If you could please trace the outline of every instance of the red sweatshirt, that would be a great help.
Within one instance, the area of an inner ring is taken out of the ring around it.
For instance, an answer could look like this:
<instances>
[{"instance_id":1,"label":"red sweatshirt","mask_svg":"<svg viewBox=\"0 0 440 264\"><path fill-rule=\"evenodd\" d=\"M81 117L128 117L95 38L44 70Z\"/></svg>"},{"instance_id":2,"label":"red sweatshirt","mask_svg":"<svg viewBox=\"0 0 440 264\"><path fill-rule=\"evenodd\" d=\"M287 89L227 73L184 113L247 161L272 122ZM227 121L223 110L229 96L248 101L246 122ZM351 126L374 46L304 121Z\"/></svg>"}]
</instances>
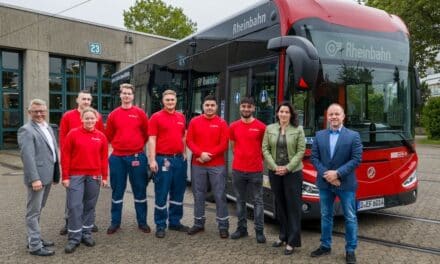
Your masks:
<instances>
[{"instance_id":1,"label":"red sweatshirt","mask_svg":"<svg viewBox=\"0 0 440 264\"><path fill-rule=\"evenodd\" d=\"M82 127L81 115L80 111L77 110L79 109L73 109L64 113L60 122L59 133L59 140L60 150L62 150L62 147L65 139L70 130L74 129L72 128ZM98 119L95 128L102 132L104 132L104 126L101 115L98 115Z\"/></svg>"},{"instance_id":2,"label":"red sweatshirt","mask_svg":"<svg viewBox=\"0 0 440 264\"><path fill-rule=\"evenodd\" d=\"M102 176L103 181L108 179L108 143L104 134L100 131L96 129L89 131L81 127L73 129L67 134L62 151L61 159L62 173L62 180L68 180L73 175Z\"/></svg>"},{"instance_id":3,"label":"red sweatshirt","mask_svg":"<svg viewBox=\"0 0 440 264\"><path fill-rule=\"evenodd\" d=\"M143 151L148 138L148 118L146 113L140 108L136 106L132 106L131 108L126 109L119 107L114 110L109 114L106 125L106 135L113 148L112 154L118 156L123 156L132 155Z\"/></svg>"},{"instance_id":4,"label":"red sweatshirt","mask_svg":"<svg viewBox=\"0 0 440 264\"><path fill-rule=\"evenodd\" d=\"M224 120L217 116L210 119L206 118L203 114L192 119L189 124L186 140L188 146L192 152L192 164L200 166L217 166L225 164L224 153L228 147L228 128L227 124ZM200 156L202 152L208 152L212 154L212 158L210 162L201 163L196 160Z\"/></svg>"},{"instance_id":5,"label":"red sweatshirt","mask_svg":"<svg viewBox=\"0 0 440 264\"><path fill-rule=\"evenodd\" d=\"M255 119L250 123L244 123L241 119L234 122L230 125L230 140L234 142L233 154L234 156L232 166L233 169L245 172L259 172L263 171L263 164L262 143L266 125L257 119Z\"/></svg>"}]
</instances>

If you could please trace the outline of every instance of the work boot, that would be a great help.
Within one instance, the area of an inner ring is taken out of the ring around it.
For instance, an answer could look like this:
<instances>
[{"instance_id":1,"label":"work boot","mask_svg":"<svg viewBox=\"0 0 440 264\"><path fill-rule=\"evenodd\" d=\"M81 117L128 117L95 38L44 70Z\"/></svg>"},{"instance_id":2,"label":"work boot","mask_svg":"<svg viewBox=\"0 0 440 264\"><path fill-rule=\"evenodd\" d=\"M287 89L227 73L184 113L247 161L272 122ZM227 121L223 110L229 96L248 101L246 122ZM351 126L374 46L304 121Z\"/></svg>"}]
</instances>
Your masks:
<instances>
[{"instance_id":1,"label":"work boot","mask_svg":"<svg viewBox=\"0 0 440 264\"><path fill-rule=\"evenodd\" d=\"M256 230L256 239L257 243L266 243L266 238L263 232L263 230Z\"/></svg>"},{"instance_id":2,"label":"work boot","mask_svg":"<svg viewBox=\"0 0 440 264\"><path fill-rule=\"evenodd\" d=\"M238 229L233 233L231 234L230 238L233 239L237 239L248 236L248 233L246 229Z\"/></svg>"}]
</instances>

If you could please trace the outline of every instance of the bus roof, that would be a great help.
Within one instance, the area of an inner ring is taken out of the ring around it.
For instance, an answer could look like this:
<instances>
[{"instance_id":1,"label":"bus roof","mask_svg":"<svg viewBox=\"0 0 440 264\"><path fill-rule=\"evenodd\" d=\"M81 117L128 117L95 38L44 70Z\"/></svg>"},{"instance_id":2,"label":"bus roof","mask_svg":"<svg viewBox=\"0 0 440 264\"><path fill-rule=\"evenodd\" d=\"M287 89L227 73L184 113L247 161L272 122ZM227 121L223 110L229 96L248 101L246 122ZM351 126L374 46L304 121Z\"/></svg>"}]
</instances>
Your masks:
<instances>
[{"instance_id":1,"label":"bus roof","mask_svg":"<svg viewBox=\"0 0 440 264\"><path fill-rule=\"evenodd\" d=\"M286 35L294 23L303 19L310 18L316 18L334 24L354 28L379 32L402 32L409 34L407 28L401 19L395 15L391 15L382 10L377 9L358 4L353 1L341 0L262 0L252 6L224 19L210 27L195 33L164 48L120 70L112 75L112 79L120 79L121 75L125 75L132 66L143 62L168 49L186 42L190 42L199 38L207 39L216 37L216 34L225 32L222 28L231 27L233 23L242 19L247 19L253 10L266 10L268 13L272 9L277 12L276 18L271 17L266 19L270 20L265 28L279 22L281 29L281 35ZM241 32L236 36L230 32L225 33L230 35L231 39L255 32L262 29L258 26L245 32Z\"/></svg>"},{"instance_id":2,"label":"bus roof","mask_svg":"<svg viewBox=\"0 0 440 264\"><path fill-rule=\"evenodd\" d=\"M358 4L354 1L340 0L274 0L276 3L281 16L280 21L285 21L281 25L281 32L286 33L290 28L292 24L299 20L307 18L318 18L333 24L354 28L382 32L394 32L401 31L408 34L407 28L401 19L395 15L391 15L382 10Z\"/></svg>"}]
</instances>

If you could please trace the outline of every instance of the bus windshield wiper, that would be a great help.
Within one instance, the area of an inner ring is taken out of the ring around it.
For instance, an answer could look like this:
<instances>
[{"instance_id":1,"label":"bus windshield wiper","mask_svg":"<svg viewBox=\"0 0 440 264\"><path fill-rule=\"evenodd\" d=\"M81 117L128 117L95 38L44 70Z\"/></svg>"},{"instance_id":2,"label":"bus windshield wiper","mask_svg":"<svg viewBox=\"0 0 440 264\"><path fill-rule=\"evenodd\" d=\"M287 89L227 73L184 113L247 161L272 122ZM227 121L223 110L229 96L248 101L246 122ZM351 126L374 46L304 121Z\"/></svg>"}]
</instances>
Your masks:
<instances>
[{"instance_id":1,"label":"bus windshield wiper","mask_svg":"<svg viewBox=\"0 0 440 264\"><path fill-rule=\"evenodd\" d=\"M369 131L361 131L358 133L365 134L370 134L370 142L374 142L376 141L375 138L376 134L383 134L387 133L394 134L398 135L401 139L401 141L402 145L406 146L408 149L410 153L415 153L415 150L412 144L406 139L402 130L371 130Z\"/></svg>"}]
</instances>

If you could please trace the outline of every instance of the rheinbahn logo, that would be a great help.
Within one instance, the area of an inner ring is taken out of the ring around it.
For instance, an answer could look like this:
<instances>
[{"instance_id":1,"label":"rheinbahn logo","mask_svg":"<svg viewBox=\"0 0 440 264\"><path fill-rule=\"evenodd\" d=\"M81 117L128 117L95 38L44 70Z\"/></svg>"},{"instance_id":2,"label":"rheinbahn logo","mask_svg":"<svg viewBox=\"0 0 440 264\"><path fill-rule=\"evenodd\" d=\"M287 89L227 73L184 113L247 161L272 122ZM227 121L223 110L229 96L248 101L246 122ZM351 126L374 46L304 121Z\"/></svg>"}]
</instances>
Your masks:
<instances>
[{"instance_id":1,"label":"rheinbahn logo","mask_svg":"<svg viewBox=\"0 0 440 264\"><path fill-rule=\"evenodd\" d=\"M367 171L367 177L370 179L374 178L376 173L376 171L374 167L369 167Z\"/></svg>"}]
</instances>

